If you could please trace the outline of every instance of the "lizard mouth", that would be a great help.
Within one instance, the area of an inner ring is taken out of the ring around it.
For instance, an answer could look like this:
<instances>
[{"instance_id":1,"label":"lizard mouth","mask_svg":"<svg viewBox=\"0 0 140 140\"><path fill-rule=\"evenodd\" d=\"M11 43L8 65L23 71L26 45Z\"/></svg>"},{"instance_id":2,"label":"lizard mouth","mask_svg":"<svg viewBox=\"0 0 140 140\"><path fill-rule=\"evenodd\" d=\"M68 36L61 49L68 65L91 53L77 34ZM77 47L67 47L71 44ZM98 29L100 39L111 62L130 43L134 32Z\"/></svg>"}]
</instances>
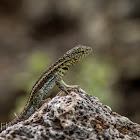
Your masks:
<instances>
[{"instance_id":1,"label":"lizard mouth","mask_svg":"<svg viewBox=\"0 0 140 140\"><path fill-rule=\"evenodd\" d=\"M92 52L92 48L90 47L85 47L81 48L84 50L82 52L84 56L82 57L85 57L91 53Z\"/></svg>"},{"instance_id":2,"label":"lizard mouth","mask_svg":"<svg viewBox=\"0 0 140 140\"><path fill-rule=\"evenodd\" d=\"M90 47L85 48L87 49L86 54L87 55L88 55L92 52L92 48Z\"/></svg>"}]
</instances>

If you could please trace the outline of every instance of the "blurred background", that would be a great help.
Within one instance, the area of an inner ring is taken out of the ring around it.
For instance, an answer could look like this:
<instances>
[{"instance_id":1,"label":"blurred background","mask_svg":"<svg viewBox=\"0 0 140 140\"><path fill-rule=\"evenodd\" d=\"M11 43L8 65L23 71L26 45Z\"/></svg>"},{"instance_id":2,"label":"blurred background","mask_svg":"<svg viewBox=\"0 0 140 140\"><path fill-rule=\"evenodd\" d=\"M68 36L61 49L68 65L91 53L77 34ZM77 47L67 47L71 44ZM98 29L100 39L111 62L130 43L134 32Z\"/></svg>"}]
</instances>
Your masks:
<instances>
[{"instance_id":1,"label":"blurred background","mask_svg":"<svg viewBox=\"0 0 140 140\"><path fill-rule=\"evenodd\" d=\"M116 0L118 1L110 0L106 1L102 0L68 0L64 2L63 0L38 0L0 0L0 122L2 123L10 121L15 117L14 113L19 114L26 103L31 89L35 82L43 72L47 68L66 52L68 50L79 44L92 47L93 49L93 53L74 66L73 66L64 79L67 84L80 85L88 93L99 98L102 103L108 105L116 112L127 117L135 122L140 123L140 0ZM55 92L59 92L58 88Z\"/></svg>"}]
</instances>

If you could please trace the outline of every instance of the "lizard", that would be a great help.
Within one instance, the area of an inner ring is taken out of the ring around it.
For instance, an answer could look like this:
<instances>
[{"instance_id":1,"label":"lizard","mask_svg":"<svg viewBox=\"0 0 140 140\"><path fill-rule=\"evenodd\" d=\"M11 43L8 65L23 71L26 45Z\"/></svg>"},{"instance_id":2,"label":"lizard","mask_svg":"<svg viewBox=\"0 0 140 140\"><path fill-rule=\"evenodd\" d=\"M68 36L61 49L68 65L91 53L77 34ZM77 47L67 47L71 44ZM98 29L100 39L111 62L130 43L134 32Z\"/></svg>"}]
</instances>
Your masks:
<instances>
[{"instance_id":1,"label":"lizard","mask_svg":"<svg viewBox=\"0 0 140 140\"><path fill-rule=\"evenodd\" d=\"M5 130L7 127L13 125L17 123L25 120L29 118L42 104L51 94L53 90L56 86L57 84L58 88L59 88L67 94L69 94L69 90L74 88L78 88L78 86L76 85L67 85L63 80L63 78L66 74L72 65L76 64L78 62L92 52L92 49L93 48L80 45L78 45L72 49L68 51L46 70L40 77L36 82L33 87L31 91L27 102L22 112L13 120L6 125L1 128L1 131Z\"/></svg>"}]
</instances>

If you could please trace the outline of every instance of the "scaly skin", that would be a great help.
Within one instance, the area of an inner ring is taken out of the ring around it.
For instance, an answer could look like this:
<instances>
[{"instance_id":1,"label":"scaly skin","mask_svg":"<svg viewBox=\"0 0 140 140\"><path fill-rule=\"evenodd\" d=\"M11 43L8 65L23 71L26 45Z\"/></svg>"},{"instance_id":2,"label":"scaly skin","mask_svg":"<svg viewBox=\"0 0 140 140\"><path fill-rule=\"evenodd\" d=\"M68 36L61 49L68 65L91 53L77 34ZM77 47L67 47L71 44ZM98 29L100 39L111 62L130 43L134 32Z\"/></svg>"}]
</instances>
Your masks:
<instances>
[{"instance_id":1,"label":"scaly skin","mask_svg":"<svg viewBox=\"0 0 140 140\"><path fill-rule=\"evenodd\" d=\"M5 129L6 129L7 126L10 126L19 122L27 119L41 106L42 102L48 98L52 92L56 85L63 91L67 94L69 93L68 90L72 88L77 88L77 86L70 86L65 83L62 79L70 68L71 66L75 64L79 61L86 56L91 53L92 49L93 48L82 46L83 45L78 45L64 54L64 56L62 57L46 70L40 77L36 82L31 91L30 94L29 98L22 112L12 121L7 124L9 125L4 126L1 131Z\"/></svg>"}]
</instances>

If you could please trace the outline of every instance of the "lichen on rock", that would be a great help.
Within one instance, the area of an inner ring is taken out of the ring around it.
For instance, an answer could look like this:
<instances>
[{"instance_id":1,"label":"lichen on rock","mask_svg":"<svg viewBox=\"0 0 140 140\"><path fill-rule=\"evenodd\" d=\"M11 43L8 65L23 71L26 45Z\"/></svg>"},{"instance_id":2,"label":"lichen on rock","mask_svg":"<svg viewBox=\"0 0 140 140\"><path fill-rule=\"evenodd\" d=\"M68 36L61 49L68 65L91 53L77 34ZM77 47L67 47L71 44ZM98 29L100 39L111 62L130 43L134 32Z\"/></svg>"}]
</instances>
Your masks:
<instances>
[{"instance_id":1,"label":"lichen on rock","mask_svg":"<svg viewBox=\"0 0 140 140\"><path fill-rule=\"evenodd\" d=\"M66 139L69 140L73 140L78 139L83 140L87 139L92 140L100 139L103 140L114 139L118 140L124 139L128 140L135 139L140 139L140 125L132 122L127 118L116 113L112 111L110 107L102 104L99 99L88 94L81 89L77 89L79 90L71 91L69 95L65 96L63 92L62 92L55 97L50 100L42 105L40 109L35 112L30 118L22 122L20 122L10 127L9 127L0 134L0 139L10 139L14 138L19 139L49 139L62 140Z\"/></svg>"}]
</instances>

